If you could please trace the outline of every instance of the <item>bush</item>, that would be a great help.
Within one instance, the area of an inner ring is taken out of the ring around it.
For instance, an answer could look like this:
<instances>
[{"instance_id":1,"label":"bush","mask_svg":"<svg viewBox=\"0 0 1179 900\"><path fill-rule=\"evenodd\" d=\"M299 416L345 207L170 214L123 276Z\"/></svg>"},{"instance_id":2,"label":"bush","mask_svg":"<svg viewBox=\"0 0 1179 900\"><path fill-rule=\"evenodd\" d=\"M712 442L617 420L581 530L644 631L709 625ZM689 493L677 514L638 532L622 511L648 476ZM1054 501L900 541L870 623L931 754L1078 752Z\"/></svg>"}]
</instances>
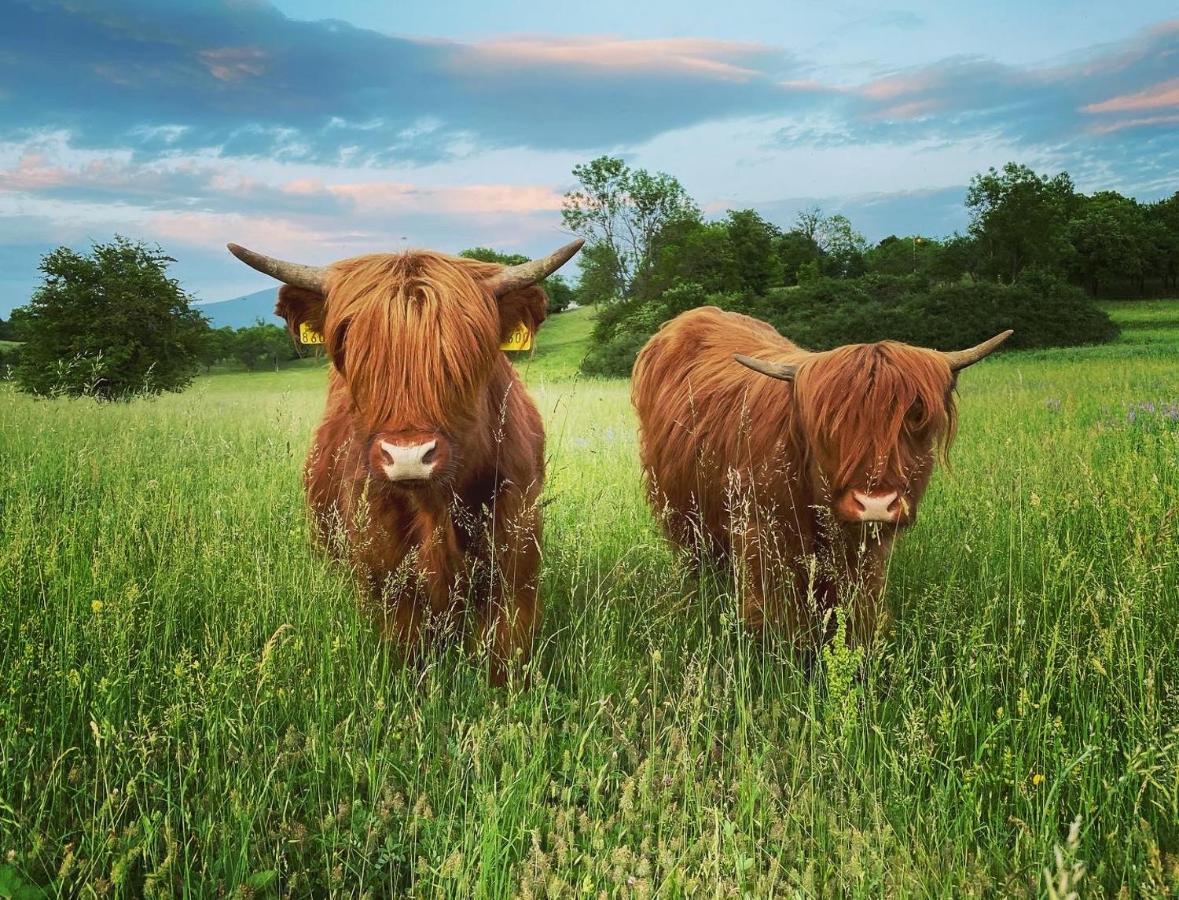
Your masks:
<instances>
[{"instance_id":1,"label":"bush","mask_svg":"<svg viewBox=\"0 0 1179 900\"><path fill-rule=\"evenodd\" d=\"M19 363L20 353L20 345L14 345L6 348L0 346L0 380L11 380L14 376L14 371Z\"/></svg>"},{"instance_id":2,"label":"bush","mask_svg":"<svg viewBox=\"0 0 1179 900\"><path fill-rule=\"evenodd\" d=\"M207 328L204 317L190 307L190 298L176 280L167 276L167 267L173 260L158 249L117 237L109 244L94 243L90 255L82 255L62 246L43 257L40 268L46 278L25 307L14 311L13 320L23 344L14 376L22 390L37 394L93 395L106 399L124 398L139 393L182 390L191 380L197 367L200 342Z\"/></svg>"},{"instance_id":3,"label":"bush","mask_svg":"<svg viewBox=\"0 0 1179 900\"><path fill-rule=\"evenodd\" d=\"M879 276L843 281L826 279L778 295L767 320L791 339L812 349L827 349L844 344L890 339L940 349L968 347L1010 327L1016 331L1008 347L1019 348L1071 346L1105 342L1117 337L1118 327L1079 290L1049 275L1032 273L1010 286L990 282L962 283L929 287L920 279Z\"/></svg>"},{"instance_id":4,"label":"bush","mask_svg":"<svg viewBox=\"0 0 1179 900\"><path fill-rule=\"evenodd\" d=\"M1013 286L984 282L931 286L924 277L875 275L854 279L817 278L794 287L773 290L765 298L749 294L707 294L696 284L682 284L646 304L633 301L604 310L594 330L595 345L581 365L588 374L627 376L639 350L661 324L688 309L710 304L763 319L800 345L816 350L889 339L944 350L968 347L1010 327L1016 331L1008 346L1019 348L1070 346L1106 342L1118 336L1117 326L1079 290L1045 273L1029 273Z\"/></svg>"}]
</instances>

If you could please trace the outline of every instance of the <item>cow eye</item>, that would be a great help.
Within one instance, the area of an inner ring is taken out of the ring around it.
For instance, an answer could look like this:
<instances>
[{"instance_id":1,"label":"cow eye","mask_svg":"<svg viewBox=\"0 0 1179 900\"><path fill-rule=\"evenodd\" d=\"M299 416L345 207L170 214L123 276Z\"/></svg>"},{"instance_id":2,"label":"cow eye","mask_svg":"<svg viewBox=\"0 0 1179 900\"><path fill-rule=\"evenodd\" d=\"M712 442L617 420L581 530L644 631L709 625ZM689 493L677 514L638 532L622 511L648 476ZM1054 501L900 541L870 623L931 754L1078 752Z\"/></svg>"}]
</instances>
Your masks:
<instances>
[{"instance_id":1,"label":"cow eye","mask_svg":"<svg viewBox=\"0 0 1179 900\"><path fill-rule=\"evenodd\" d=\"M910 406L906 414L906 419L909 424L915 426L919 425L925 420L925 408L921 399L917 398Z\"/></svg>"}]
</instances>

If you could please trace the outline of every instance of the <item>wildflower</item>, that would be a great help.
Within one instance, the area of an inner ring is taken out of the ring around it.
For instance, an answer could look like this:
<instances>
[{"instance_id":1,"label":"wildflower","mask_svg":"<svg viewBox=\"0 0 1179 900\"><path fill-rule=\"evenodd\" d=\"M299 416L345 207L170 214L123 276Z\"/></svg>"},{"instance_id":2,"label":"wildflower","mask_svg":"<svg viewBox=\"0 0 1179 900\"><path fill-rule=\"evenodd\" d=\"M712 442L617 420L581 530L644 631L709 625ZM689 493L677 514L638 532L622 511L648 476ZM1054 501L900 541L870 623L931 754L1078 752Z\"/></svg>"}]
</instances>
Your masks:
<instances>
[{"instance_id":1,"label":"wildflower","mask_svg":"<svg viewBox=\"0 0 1179 900\"><path fill-rule=\"evenodd\" d=\"M97 599L92 601L91 606L92 612L97 615L103 609L104 605L103 601Z\"/></svg>"},{"instance_id":2,"label":"wildflower","mask_svg":"<svg viewBox=\"0 0 1179 900\"><path fill-rule=\"evenodd\" d=\"M1045 780L1045 776L1042 774L1037 772L1032 775L1031 782L1033 786L1039 786Z\"/></svg>"}]
</instances>

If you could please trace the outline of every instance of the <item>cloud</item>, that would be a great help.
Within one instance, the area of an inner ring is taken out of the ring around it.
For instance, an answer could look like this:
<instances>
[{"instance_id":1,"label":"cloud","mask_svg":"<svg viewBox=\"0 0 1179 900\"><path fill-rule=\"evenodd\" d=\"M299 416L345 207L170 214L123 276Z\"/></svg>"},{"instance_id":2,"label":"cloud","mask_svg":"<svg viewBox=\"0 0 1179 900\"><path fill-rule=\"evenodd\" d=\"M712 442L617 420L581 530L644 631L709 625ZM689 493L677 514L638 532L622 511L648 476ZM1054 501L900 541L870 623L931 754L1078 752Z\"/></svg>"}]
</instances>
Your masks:
<instances>
[{"instance_id":1,"label":"cloud","mask_svg":"<svg viewBox=\"0 0 1179 900\"><path fill-rule=\"evenodd\" d=\"M781 81L798 67L785 51L752 43L694 39L546 38L527 36L476 43L412 39L363 30L338 21L310 22L290 20L266 3L193 2L18 0L9 7L0 41L0 71L9 90L0 139L16 140L42 130L68 130L75 147L130 148L143 155L214 150L223 155L337 163L426 162L470 153L473 147L527 147L582 150L614 147L696 122L787 109L796 93Z\"/></svg>"}]
</instances>

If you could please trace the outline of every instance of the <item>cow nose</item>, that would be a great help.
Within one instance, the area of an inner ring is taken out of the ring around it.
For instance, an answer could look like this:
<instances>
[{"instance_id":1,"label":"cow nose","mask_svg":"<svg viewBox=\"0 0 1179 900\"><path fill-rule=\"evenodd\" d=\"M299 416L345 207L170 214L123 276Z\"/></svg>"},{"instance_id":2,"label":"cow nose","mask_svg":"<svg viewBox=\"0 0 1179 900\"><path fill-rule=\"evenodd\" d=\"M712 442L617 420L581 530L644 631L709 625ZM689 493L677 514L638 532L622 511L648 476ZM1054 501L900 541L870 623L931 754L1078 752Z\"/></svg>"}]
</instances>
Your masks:
<instances>
[{"instance_id":1,"label":"cow nose","mask_svg":"<svg viewBox=\"0 0 1179 900\"><path fill-rule=\"evenodd\" d=\"M859 507L858 516L861 521L868 522L895 522L899 520L903 507L903 502L898 502L899 494L896 490L886 494L872 494L854 491L853 496Z\"/></svg>"},{"instance_id":2,"label":"cow nose","mask_svg":"<svg viewBox=\"0 0 1179 900\"><path fill-rule=\"evenodd\" d=\"M392 481L416 481L429 479L433 472L436 461L437 440L415 444L401 444L383 440L378 443L381 454L381 467L385 475Z\"/></svg>"}]
</instances>

